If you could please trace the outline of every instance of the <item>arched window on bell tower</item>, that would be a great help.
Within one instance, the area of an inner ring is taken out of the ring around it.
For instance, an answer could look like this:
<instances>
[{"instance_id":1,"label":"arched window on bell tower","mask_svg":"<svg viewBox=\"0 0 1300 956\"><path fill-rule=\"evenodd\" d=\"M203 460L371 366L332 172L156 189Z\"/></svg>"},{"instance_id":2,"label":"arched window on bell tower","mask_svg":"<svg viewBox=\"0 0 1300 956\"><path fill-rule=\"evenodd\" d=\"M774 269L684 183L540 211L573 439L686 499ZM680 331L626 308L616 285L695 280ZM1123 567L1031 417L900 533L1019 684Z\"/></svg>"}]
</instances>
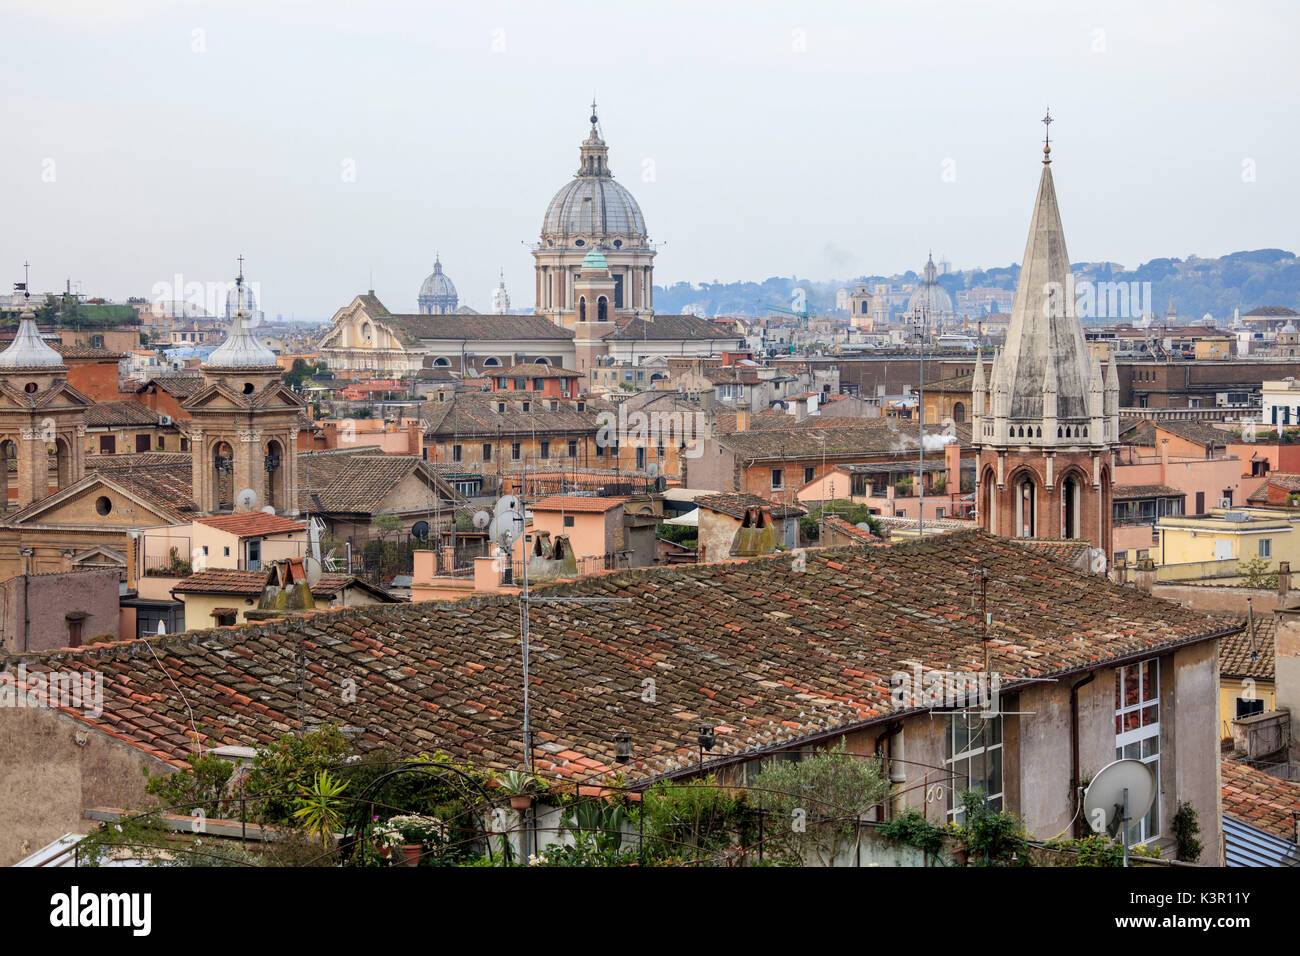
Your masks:
<instances>
[{"instance_id":1,"label":"arched window on bell tower","mask_svg":"<svg viewBox=\"0 0 1300 956\"><path fill-rule=\"evenodd\" d=\"M1067 539L1077 539L1082 537L1080 519L1081 491L1081 483L1076 475L1071 474L1062 481L1062 508L1061 537Z\"/></svg>"},{"instance_id":2,"label":"arched window on bell tower","mask_svg":"<svg viewBox=\"0 0 1300 956\"><path fill-rule=\"evenodd\" d=\"M1015 528L1017 537L1032 538L1036 536L1036 522L1037 492L1036 485L1032 478L1026 475L1018 480L1015 486L1015 497L1016 519Z\"/></svg>"},{"instance_id":3,"label":"arched window on bell tower","mask_svg":"<svg viewBox=\"0 0 1300 956\"><path fill-rule=\"evenodd\" d=\"M585 297L580 297L578 305L578 319L581 323L586 321L586 301Z\"/></svg>"}]
</instances>

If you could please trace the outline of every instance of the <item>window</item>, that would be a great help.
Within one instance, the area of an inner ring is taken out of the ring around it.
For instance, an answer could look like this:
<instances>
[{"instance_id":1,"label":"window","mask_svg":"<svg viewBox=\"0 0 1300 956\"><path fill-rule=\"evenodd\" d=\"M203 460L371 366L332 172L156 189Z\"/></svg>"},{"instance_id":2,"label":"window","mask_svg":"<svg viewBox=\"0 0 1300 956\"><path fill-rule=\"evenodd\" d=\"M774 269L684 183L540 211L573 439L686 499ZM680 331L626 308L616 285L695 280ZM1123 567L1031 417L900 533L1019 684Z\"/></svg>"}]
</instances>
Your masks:
<instances>
[{"instance_id":1,"label":"window","mask_svg":"<svg viewBox=\"0 0 1300 956\"><path fill-rule=\"evenodd\" d=\"M452 458L453 462L462 462L462 445L458 444L454 444L452 450Z\"/></svg>"},{"instance_id":2,"label":"window","mask_svg":"<svg viewBox=\"0 0 1300 956\"><path fill-rule=\"evenodd\" d=\"M522 404L522 411L526 412L530 411L531 405L530 401L524 401Z\"/></svg>"},{"instance_id":3,"label":"window","mask_svg":"<svg viewBox=\"0 0 1300 956\"><path fill-rule=\"evenodd\" d=\"M554 412L554 411L558 411L558 401L553 399L550 403L550 410Z\"/></svg>"},{"instance_id":4,"label":"window","mask_svg":"<svg viewBox=\"0 0 1300 956\"><path fill-rule=\"evenodd\" d=\"M81 646L83 638L84 619L86 614L79 612L75 615L68 615L66 619L68 631L68 646L73 648Z\"/></svg>"},{"instance_id":5,"label":"window","mask_svg":"<svg viewBox=\"0 0 1300 956\"><path fill-rule=\"evenodd\" d=\"M948 716L945 766L951 774L948 785L947 821L959 824L964 821L962 794L965 790L976 790L983 794L990 809L1000 812L1003 802L1003 727L1001 714L986 719L973 710L963 713L955 713Z\"/></svg>"},{"instance_id":6,"label":"window","mask_svg":"<svg viewBox=\"0 0 1300 956\"><path fill-rule=\"evenodd\" d=\"M482 443L482 461L489 462L492 460L492 445L489 443Z\"/></svg>"},{"instance_id":7,"label":"window","mask_svg":"<svg viewBox=\"0 0 1300 956\"><path fill-rule=\"evenodd\" d=\"M1140 663L1116 668L1116 759L1137 759L1151 766L1157 781L1157 797L1145 818L1128 827L1127 838L1130 844L1148 842L1160 835L1160 722L1160 669L1158 659L1153 658Z\"/></svg>"},{"instance_id":8,"label":"window","mask_svg":"<svg viewBox=\"0 0 1300 956\"><path fill-rule=\"evenodd\" d=\"M783 486L783 469L775 468L777 469L771 469L771 486L772 490L780 490Z\"/></svg>"},{"instance_id":9,"label":"window","mask_svg":"<svg viewBox=\"0 0 1300 956\"><path fill-rule=\"evenodd\" d=\"M1258 553L1260 558L1267 558L1271 557L1271 539L1261 539L1258 543Z\"/></svg>"},{"instance_id":10,"label":"window","mask_svg":"<svg viewBox=\"0 0 1300 956\"><path fill-rule=\"evenodd\" d=\"M521 457L521 445L518 441L511 444L511 461L519 461Z\"/></svg>"},{"instance_id":11,"label":"window","mask_svg":"<svg viewBox=\"0 0 1300 956\"><path fill-rule=\"evenodd\" d=\"M803 472L803 480L805 484L814 481L815 468L810 466L805 466Z\"/></svg>"},{"instance_id":12,"label":"window","mask_svg":"<svg viewBox=\"0 0 1300 956\"><path fill-rule=\"evenodd\" d=\"M104 435L99 437L99 454L112 455L116 453L116 445L115 436L111 435Z\"/></svg>"},{"instance_id":13,"label":"window","mask_svg":"<svg viewBox=\"0 0 1300 956\"><path fill-rule=\"evenodd\" d=\"M533 390L539 392L543 391L544 387L544 379L540 378L532 378Z\"/></svg>"},{"instance_id":14,"label":"window","mask_svg":"<svg viewBox=\"0 0 1300 956\"><path fill-rule=\"evenodd\" d=\"M578 444L577 440L570 439L567 443L567 453L569 458L577 458L577 453Z\"/></svg>"},{"instance_id":15,"label":"window","mask_svg":"<svg viewBox=\"0 0 1300 956\"><path fill-rule=\"evenodd\" d=\"M498 413L504 413L506 409L506 402L498 402L497 409Z\"/></svg>"},{"instance_id":16,"label":"window","mask_svg":"<svg viewBox=\"0 0 1300 956\"><path fill-rule=\"evenodd\" d=\"M563 519L563 525L567 528L571 528L575 526L575 516L571 515L565 515Z\"/></svg>"},{"instance_id":17,"label":"window","mask_svg":"<svg viewBox=\"0 0 1300 956\"><path fill-rule=\"evenodd\" d=\"M1262 713L1264 708L1264 702L1262 698L1255 698L1251 699L1243 698L1236 698L1236 718L1239 719L1257 714Z\"/></svg>"},{"instance_id":18,"label":"window","mask_svg":"<svg viewBox=\"0 0 1300 956\"><path fill-rule=\"evenodd\" d=\"M540 458L545 459L549 459L550 442L546 440L540 441Z\"/></svg>"},{"instance_id":19,"label":"window","mask_svg":"<svg viewBox=\"0 0 1300 956\"><path fill-rule=\"evenodd\" d=\"M223 546L223 556L228 557L230 556L230 546ZM206 554L206 549L205 552Z\"/></svg>"}]
</instances>

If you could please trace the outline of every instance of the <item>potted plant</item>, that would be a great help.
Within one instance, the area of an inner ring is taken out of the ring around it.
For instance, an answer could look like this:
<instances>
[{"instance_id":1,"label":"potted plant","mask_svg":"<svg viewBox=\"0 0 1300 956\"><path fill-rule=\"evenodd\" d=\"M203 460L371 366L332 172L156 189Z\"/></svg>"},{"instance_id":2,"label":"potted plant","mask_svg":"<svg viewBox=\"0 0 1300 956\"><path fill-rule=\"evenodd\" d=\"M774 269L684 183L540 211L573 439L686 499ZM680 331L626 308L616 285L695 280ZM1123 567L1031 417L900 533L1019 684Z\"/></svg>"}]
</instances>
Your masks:
<instances>
[{"instance_id":1,"label":"potted plant","mask_svg":"<svg viewBox=\"0 0 1300 956\"><path fill-rule=\"evenodd\" d=\"M500 792L508 797L512 809L522 812L531 806L534 795L540 788L540 782L536 776L522 771L512 770L498 775L495 781Z\"/></svg>"},{"instance_id":2,"label":"potted plant","mask_svg":"<svg viewBox=\"0 0 1300 956\"><path fill-rule=\"evenodd\" d=\"M400 847L406 859L404 865L415 866L427 848L443 846L448 840L448 830L445 824L436 817L417 815L401 815L390 818L374 830L375 843L382 857L389 858L394 850Z\"/></svg>"}]
</instances>

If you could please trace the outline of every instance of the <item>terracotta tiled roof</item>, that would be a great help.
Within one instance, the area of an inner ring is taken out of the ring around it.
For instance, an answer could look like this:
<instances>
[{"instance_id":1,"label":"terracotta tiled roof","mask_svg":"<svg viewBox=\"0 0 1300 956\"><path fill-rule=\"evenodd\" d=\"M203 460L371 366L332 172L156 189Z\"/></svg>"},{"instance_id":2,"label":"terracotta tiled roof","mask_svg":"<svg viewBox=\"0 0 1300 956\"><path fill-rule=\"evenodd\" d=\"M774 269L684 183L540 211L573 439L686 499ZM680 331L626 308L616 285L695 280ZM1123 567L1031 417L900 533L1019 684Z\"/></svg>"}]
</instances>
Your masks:
<instances>
[{"instance_id":1,"label":"terracotta tiled roof","mask_svg":"<svg viewBox=\"0 0 1300 956\"><path fill-rule=\"evenodd\" d=\"M268 576L266 572L228 569L210 569L187 576L170 590L177 593L227 594L249 596L260 596L265 588ZM319 598L331 598L349 585L359 586L389 598L394 602L398 601L385 592L353 576L344 574L322 574L315 585L311 588L313 595Z\"/></svg>"},{"instance_id":2,"label":"terracotta tiled roof","mask_svg":"<svg viewBox=\"0 0 1300 956\"><path fill-rule=\"evenodd\" d=\"M1222 799L1223 813L1282 839L1297 842L1297 824L1294 814L1300 811L1300 782L1283 780L1226 756L1222 760Z\"/></svg>"},{"instance_id":3,"label":"terracotta tiled roof","mask_svg":"<svg viewBox=\"0 0 1300 956\"><path fill-rule=\"evenodd\" d=\"M98 473L126 488L153 504L165 513L186 512L194 510L192 488L192 456L188 453L151 452L106 456L87 456L85 465L87 474Z\"/></svg>"},{"instance_id":4,"label":"terracotta tiled roof","mask_svg":"<svg viewBox=\"0 0 1300 956\"><path fill-rule=\"evenodd\" d=\"M159 374L151 377L141 385L137 391L142 391L151 385L155 385L177 399L186 399L197 393L206 384L203 375L185 374Z\"/></svg>"},{"instance_id":5,"label":"terracotta tiled roof","mask_svg":"<svg viewBox=\"0 0 1300 956\"><path fill-rule=\"evenodd\" d=\"M574 378L581 377L581 373L556 366L532 363L516 365L503 370L491 369L489 373L491 377L524 378Z\"/></svg>"},{"instance_id":6,"label":"terracotta tiled roof","mask_svg":"<svg viewBox=\"0 0 1300 956\"><path fill-rule=\"evenodd\" d=\"M568 511L578 513L604 513L622 505L625 499L619 498L568 496L555 495L528 504L529 510L549 512Z\"/></svg>"},{"instance_id":7,"label":"terracotta tiled roof","mask_svg":"<svg viewBox=\"0 0 1300 956\"><path fill-rule=\"evenodd\" d=\"M806 509L796 505L789 505L751 494L741 493L729 493L701 496L695 499L696 505L737 518L743 519L748 508L761 507L769 509L772 517L779 519L807 514Z\"/></svg>"},{"instance_id":8,"label":"terracotta tiled roof","mask_svg":"<svg viewBox=\"0 0 1300 956\"><path fill-rule=\"evenodd\" d=\"M55 342L52 346L64 359L107 359L120 360L125 354L105 348L77 345L66 345Z\"/></svg>"},{"instance_id":9,"label":"terracotta tiled roof","mask_svg":"<svg viewBox=\"0 0 1300 956\"><path fill-rule=\"evenodd\" d=\"M1179 489L1166 485L1155 484L1151 485L1118 485L1114 487L1113 500L1131 500L1150 497L1185 497L1187 493Z\"/></svg>"},{"instance_id":10,"label":"terracotta tiled roof","mask_svg":"<svg viewBox=\"0 0 1300 956\"><path fill-rule=\"evenodd\" d=\"M132 401L121 401L117 402L101 402L93 404L86 410L85 422L88 427L141 426L157 426L159 421L157 414L144 406Z\"/></svg>"},{"instance_id":11,"label":"terracotta tiled roof","mask_svg":"<svg viewBox=\"0 0 1300 956\"><path fill-rule=\"evenodd\" d=\"M251 537L305 531L306 525L279 515L258 511L197 518L197 522L240 537Z\"/></svg>"},{"instance_id":12,"label":"terracotta tiled roof","mask_svg":"<svg viewBox=\"0 0 1300 956\"><path fill-rule=\"evenodd\" d=\"M299 497L304 507L308 507L307 486L310 482L311 497L309 505L313 510L329 513L374 514L379 512L385 499L399 483L414 474L424 475L429 483L438 489L438 497L461 504L465 501L419 456L384 454L368 448L356 451L307 453L299 457Z\"/></svg>"},{"instance_id":13,"label":"terracotta tiled roof","mask_svg":"<svg viewBox=\"0 0 1300 956\"><path fill-rule=\"evenodd\" d=\"M1207 423L1191 420L1154 420L1153 424L1157 430L1164 431L1183 439L1205 446L1222 447L1235 440L1231 433Z\"/></svg>"},{"instance_id":14,"label":"terracotta tiled roof","mask_svg":"<svg viewBox=\"0 0 1300 956\"><path fill-rule=\"evenodd\" d=\"M914 451L917 447L917 426L887 418L860 420L864 423L858 427L809 427L802 423L800 428L753 430L719 436L717 440L745 461L818 456L822 455L823 443L816 435L825 435L825 452L826 456L876 455ZM926 428L926 435L945 435L949 427L956 428L958 442L968 445L970 438L969 427L935 425Z\"/></svg>"},{"instance_id":15,"label":"terracotta tiled roof","mask_svg":"<svg viewBox=\"0 0 1300 956\"><path fill-rule=\"evenodd\" d=\"M825 528L834 530L842 535L864 544L883 545L883 539L877 537L868 530L860 529L839 516L828 516L821 520Z\"/></svg>"},{"instance_id":16,"label":"terracotta tiled roof","mask_svg":"<svg viewBox=\"0 0 1300 956\"><path fill-rule=\"evenodd\" d=\"M585 776L615 766L615 734L630 733L635 757L625 770L632 779L691 769L697 760L694 727L703 722L718 728L714 758L742 757L882 721L898 712L890 696L890 673L913 666L957 670L980 669L985 652L970 604L971 576L977 566L989 569L990 661L1008 689L1020 678L1064 675L1218 636L1225 622L1065 566L1036 551L979 532L883 547L806 552L796 572L790 554L752 561L607 573L569 585L537 588L537 594L629 599L619 603L536 602L530 607L533 729L538 770L549 776ZM166 636L112 644L3 658L11 671L23 659L30 673L48 669L95 670L103 675L103 714L66 713L178 765L193 749L191 714L201 745L265 745L298 727L301 687L308 720L359 726L358 747L414 754L438 749L487 769L517 767L521 761L517 600L502 596L451 604L423 603L324 611L292 620ZM357 681L355 701L337 692L344 677ZM297 654L305 654L307 681L300 685ZM643 693L649 676L657 683L652 701Z\"/></svg>"},{"instance_id":17,"label":"terracotta tiled roof","mask_svg":"<svg viewBox=\"0 0 1300 956\"><path fill-rule=\"evenodd\" d=\"M637 318L622 324L615 332L605 337L610 340L717 340L720 348L729 341L740 342L740 337L733 328L726 328L710 320L690 315L657 315L650 322Z\"/></svg>"},{"instance_id":18,"label":"terracotta tiled roof","mask_svg":"<svg viewBox=\"0 0 1300 956\"><path fill-rule=\"evenodd\" d=\"M598 414L613 408L608 402L586 398L583 411L578 411L576 401L556 399L558 407L552 412L549 397L527 393L504 392L494 393L457 393L442 402L425 402L421 407L421 417L429 423L425 433L428 439L443 442L459 439L466 441L493 441L499 436L562 434L569 435L596 434ZM529 402L528 410L523 409L524 402Z\"/></svg>"},{"instance_id":19,"label":"terracotta tiled roof","mask_svg":"<svg viewBox=\"0 0 1300 956\"><path fill-rule=\"evenodd\" d=\"M1271 681L1275 679L1275 620L1271 614L1253 615L1253 623L1244 615L1224 615L1238 624L1247 624L1246 628L1237 634L1220 640L1219 656L1220 674L1225 677L1242 678L1246 677Z\"/></svg>"},{"instance_id":20,"label":"terracotta tiled roof","mask_svg":"<svg viewBox=\"0 0 1300 956\"><path fill-rule=\"evenodd\" d=\"M413 314L399 315L387 314L375 320L392 329L408 346L417 344L422 340L466 339L489 340L561 340L573 338L573 333L557 325L544 316L535 315L463 314L431 315Z\"/></svg>"},{"instance_id":21,"label":"terracotta tiled roof","mask_svg":"<svg viewBox=\"0 0 1300 956\"><path fill-rule=\"evenodd\" d=\"M1248 502L1268 504L1269 499L1268 492L1270 488L1277 489L1288 495L1292 493L1300 493L1300 474L1279 472L1272 472L1267 476L1267 480L1259 486L1259 488L1248 497Z\"/></svg>"},{"instance_id":22,"label":"terracotta tiled roof","mask_svg":"<svg viewBox=\"0 0 1300 956\"><path fill-rule=\"evenodd\" d=\"M1086 570L1088 552L1092 549L1090 543L1085 541L1035 538L1017 538L1012 540L1019 546L1031 548L1048 555L1055 560Z\"/></svg>"}]
</instances>

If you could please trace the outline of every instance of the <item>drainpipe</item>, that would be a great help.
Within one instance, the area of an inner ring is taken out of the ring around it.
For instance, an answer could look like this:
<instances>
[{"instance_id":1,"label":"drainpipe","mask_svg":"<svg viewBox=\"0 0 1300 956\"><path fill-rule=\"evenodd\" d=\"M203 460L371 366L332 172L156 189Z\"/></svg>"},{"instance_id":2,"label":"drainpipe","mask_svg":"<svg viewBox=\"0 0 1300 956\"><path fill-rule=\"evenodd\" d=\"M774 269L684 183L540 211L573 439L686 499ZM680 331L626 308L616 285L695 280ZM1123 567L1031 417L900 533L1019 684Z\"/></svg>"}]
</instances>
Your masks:
<instances>
[{"instance_id":1,"label":"drainpipe","mask_svg":"<svg viewBox=\"0 0 1300 956\"><path fill-rule=\"evenodd\" d=\"M1080 772L1080 745L1078 691L1095 680L1097 671L1093 671L1085 678L1072 685L1070 692L1072 776L1073 784L1075 790L1076 810L1080 805L1078 798L1078 790L1081 781ZM1081 816L1076 814L1074 826L1074 836L1078 838L1083 836L1082 826L1083 822Z\"/></svg>"}]
</instances>

